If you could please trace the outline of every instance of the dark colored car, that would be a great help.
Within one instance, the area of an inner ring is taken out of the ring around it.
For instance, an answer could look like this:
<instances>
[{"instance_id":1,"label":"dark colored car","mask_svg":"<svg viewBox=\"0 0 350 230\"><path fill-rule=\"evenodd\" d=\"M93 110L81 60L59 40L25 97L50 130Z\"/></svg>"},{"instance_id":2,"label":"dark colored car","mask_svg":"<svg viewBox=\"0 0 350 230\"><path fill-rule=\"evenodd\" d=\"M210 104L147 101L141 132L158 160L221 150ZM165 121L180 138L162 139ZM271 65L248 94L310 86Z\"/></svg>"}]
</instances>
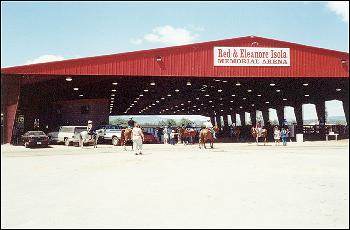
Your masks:
<instances>
[{"instance_id":1,"label":"dark colored car","mask_svg":"<svg viewBox=\"0 0 350 230\"><path fill-rule=\"evenodd\" d=\"M148 144L155 144L159 143L158 141L151 133L143 132L144 136L144 140L143 143Z\"/></svg>"},{"instance_id":2,"label":"dark colored car","mask_svg":"<svg viewBox=\"0 0 350 230\"><path fill-rule=\"evenodd\" d=\"M22 135L22 141L24 144L24 145L26 148L34 146L38 146L47 147L49 143L49 137L42 131L29 131Z\"/></svg>"}]
</instances>

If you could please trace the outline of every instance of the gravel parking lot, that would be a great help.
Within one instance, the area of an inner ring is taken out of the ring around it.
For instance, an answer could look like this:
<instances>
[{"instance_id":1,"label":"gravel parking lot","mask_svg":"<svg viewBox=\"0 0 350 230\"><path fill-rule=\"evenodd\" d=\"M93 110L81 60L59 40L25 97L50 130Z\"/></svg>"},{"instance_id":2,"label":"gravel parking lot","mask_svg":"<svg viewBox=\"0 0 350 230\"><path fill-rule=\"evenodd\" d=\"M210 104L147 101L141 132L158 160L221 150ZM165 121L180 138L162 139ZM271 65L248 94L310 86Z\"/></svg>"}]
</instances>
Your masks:
<instances>
[{"instance_id":1,"label":"gravel parking lot","mask_svg":"<svg viewBox=\"0 0 350 230\"><path fill-rule=\"evenodd\" d=\"M21 146L1 145L1 228L8 228L349 228L349 140L296 143L290 143L286 146L276 146L270 142L267 146L258 146L254 143L216 143L213 149L198 149L198 145L144 145L144 155L138 156L134 155L130 146L126 152L119 146L101 145L96 149L89 147L84 148L53 145L48 148L39 148L27 149Z\"/></svg>"}]
</instances>

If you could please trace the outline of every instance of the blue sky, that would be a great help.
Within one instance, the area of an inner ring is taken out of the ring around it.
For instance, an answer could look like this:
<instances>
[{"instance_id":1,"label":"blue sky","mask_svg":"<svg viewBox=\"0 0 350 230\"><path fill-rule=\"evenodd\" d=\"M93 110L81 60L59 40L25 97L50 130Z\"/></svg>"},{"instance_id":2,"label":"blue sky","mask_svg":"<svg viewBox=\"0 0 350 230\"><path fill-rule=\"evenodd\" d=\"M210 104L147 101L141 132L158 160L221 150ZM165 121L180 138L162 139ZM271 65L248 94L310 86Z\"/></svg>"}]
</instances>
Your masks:
<instances>
[{"instance_id":1,"label":"blue sky","mask_svg":"<svg viewBox=\"0 0 350 230\"><path fill-rule=\"evenodd\" d=\"M339 3L317 2L152 2L7 2L1 1L1 67L20 65L41 62L107 54L200 42L253 35L348 52L349 48L349 6L348 2ZM338 103L333 103L332 111L339 116L343 112Z\"/></svg>"}]
</instances>

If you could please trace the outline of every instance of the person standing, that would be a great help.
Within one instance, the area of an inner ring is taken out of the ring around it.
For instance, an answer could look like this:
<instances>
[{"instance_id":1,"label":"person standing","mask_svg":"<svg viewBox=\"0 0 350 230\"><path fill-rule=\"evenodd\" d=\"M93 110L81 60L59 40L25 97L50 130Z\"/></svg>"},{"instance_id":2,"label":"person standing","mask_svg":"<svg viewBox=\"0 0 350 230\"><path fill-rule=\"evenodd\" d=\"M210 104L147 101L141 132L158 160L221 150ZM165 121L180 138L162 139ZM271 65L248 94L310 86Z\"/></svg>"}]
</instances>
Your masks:
<instances>
[{"instance_id":1,"label":"person standing","mask_svg":"<svg viewBox=\"0 0 350 230\"><path fill-rule=\"evenodd\" d=\"M284 126L281 131L281 139L282 137L283 146L286 146L287 144L288 132L288 128L287 130Z\"/></svg>"},{"instance_id":2,"label":"person standing","mask_svg":"<svg viewBox=\"0 0 350 230\"><path fill-rule=\"evenodd\" d=\"M134 121L132 116L130 116L128 122L128 128L133 129L135 124L135 121Z\"/></svg>"},{"instance_id":3,"label":"person standing","mask_svg":"<svg viewBox=\"0 0 350 230\"><path fill-rule=\"evenodd\" d=\"M89 136L90 134L90 140L93 139L94 132L94 128L93 123L91 120L88 120L87 130L88 134Z\"/></svg>"},{"instance_id":4,"label":"person standing","mask_svg":"<svg viewBox=\"0 0 350 230\"><path fill-rule=\"evenodd\" d=\"M144 137L141 127L140 129L140 125L136 123L132 131L133 148L135 152L135 155L141 155L142 153L143 143Z\"/></svg>"},{"instance_id":5,"label":"person standing","mask_svg":"<svg viewBox=\"0 0 350 230\"><path fill-rule=\"evenodd\" d=\"M281 132L278 127L279 126L275 126L273 135L274 135L275 144L276 146L279 145L281 136Z\"/></svg>"},{"instance_id":6,"label":"person standing","mask_svg":"<svg viewBox=\"0 0 350 230\"><path fill-rule=\"evenodd\" d=\"M172 130L170 134L170 143L171 145L175 145L175 133L176 135L175 130Z\"/></svg>"},{"instance_id":7,"label":"person standing","mask_svg":"<svg viewBox=\"0 0 350 230\"><path fill-rule=\"evenodd\" d=\"M168 144L169 135L168 134L168 129L166 125L163 130L163 134L164 138L163 136L164 144Z\"/></svg>"}]
</instances>

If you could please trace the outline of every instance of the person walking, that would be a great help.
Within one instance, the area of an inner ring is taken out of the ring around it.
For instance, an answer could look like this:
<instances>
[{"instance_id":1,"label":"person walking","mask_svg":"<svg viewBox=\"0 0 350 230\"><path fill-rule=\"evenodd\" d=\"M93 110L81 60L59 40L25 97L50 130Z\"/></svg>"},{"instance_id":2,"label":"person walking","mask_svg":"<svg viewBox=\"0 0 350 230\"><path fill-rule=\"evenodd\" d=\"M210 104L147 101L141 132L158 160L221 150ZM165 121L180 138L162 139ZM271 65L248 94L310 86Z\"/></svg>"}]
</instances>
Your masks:
<instances>
[{"instance_id":1,"label":"person walking","mask_svg":"<svg viewBox=\"0 0 350 230\"><path fill-rule=\"evenodd\" d=\"M166 125L163 130L163 137L164 135L163 140L164 140L164 144L168 144L169 137L168 133L168 129Z\"/></svg>"},{"instance_id":2,"label":"person walking","mask_svg":"<svg viewBox=\"0 0 350 230\"><path fill-rule=\"evenodd\" d=\"M275 126L273 135L274 135L275 144L276 146L280 144L281 132L278 127L279 126Z\"/></svg>"},{"instance_id":3,"label":"person walking","mask_svg":"<svg viewBox=\"0 0 350 230\"><path fill-rule=\"evenodd\" d=\"M175 145L176 141L175 143L175 133L176 135L175 130L172 130L170 134L170 143L171 145Z\"/></svg>"},{"instance_id":4,"label":"person walking","mask_svg":"<svg viewBox=\"0 0 350 230\"><path fill-rule=\"evenodd\" d=\"M144 136L139 124L135 123L135 125L132 131L133 148L135 152L135 155L141 155L142 153L143 144Z\"/></svg>"},{"instance_id":5,"label":"person walking","mask_svg":"<svg viewBox=\"0 0 350 230\"><path fill-rule=\"evenodd\" d=\"M284 126L281 131L281 139L282 137L283 146L286 146L287 144L288 132L288 128L287 130Z\"/></svg>"}]
</instances>

